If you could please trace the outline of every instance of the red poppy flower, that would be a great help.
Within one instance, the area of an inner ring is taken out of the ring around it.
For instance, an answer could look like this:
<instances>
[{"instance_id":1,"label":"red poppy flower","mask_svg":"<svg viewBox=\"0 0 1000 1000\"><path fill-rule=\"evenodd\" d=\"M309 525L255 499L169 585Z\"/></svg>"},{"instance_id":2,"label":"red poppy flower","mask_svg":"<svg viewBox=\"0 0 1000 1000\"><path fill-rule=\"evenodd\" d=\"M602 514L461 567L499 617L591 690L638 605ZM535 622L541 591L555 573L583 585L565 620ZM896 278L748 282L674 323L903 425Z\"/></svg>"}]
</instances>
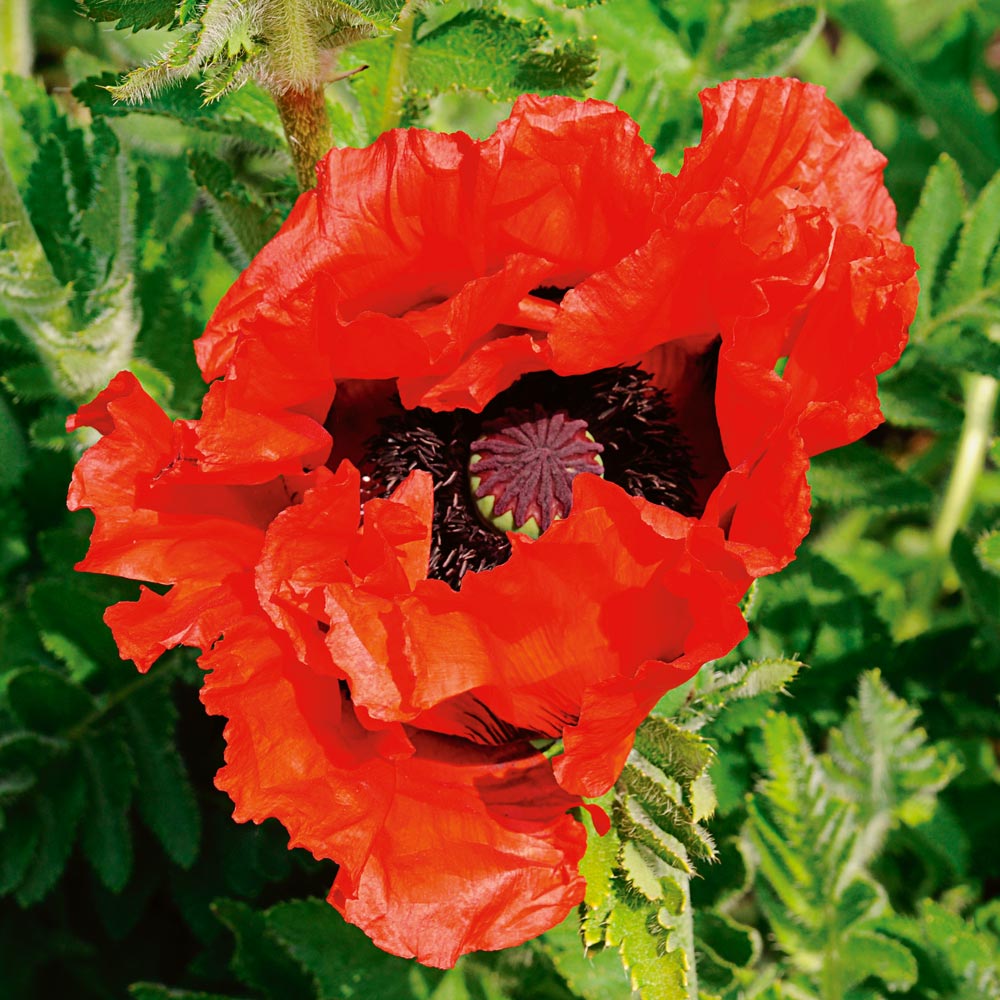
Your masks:
<instances>
[{"instance_id":1,"label":"red poppy flower","mask_svg":"<svg viewBox=\"0 0 1000 1000\"><path fill-rule=\"evenodd\" d=\"M209 387L200 420L170 422L127 372L69 422L104 434L77 465L69 505L94 509L96 526L84 569L173 585L107 612L121 652L144 669L177 643L202 647L207 710L228 717L226 765L218 777L242 820L278 816L296 844L340 864L330 901L389 951L446 967L465 951L511 946L556 924L582 897L583 828L569 811L616 780L638 724L661 695L740 640L746 628L736 606L751 578L786 564L808 527L808 456L855 439L880 421L874 376L898 358L915 305L913 253L899 243L878 155L814 86L772 79L731 83L705 94L706 132L677 177L661 174L629 117L604 103L523 97L489 140L398 129L364 150L334 150L319 166L319 181L223 300L195 350ZM551 760L536 748L560 738L564 748Z\"/></svg>"}]
</instances>

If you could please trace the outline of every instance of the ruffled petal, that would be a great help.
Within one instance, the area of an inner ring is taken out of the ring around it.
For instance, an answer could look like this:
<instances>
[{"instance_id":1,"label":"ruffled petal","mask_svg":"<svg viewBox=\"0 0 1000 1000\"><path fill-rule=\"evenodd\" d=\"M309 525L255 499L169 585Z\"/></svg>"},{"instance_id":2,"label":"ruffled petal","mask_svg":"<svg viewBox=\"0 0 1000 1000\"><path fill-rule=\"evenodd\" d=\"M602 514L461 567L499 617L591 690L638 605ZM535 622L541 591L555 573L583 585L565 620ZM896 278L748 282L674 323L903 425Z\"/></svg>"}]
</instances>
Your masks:
<instances>
[{"instance_id":1,"label":"ruffled petal","mask_svg":"<svg viewBox=\"0 0 1000 1000\"><path fill-rule=\"evenodd\" d=\"M685 151L684 165L678 177L677 198L685 199L693 192L717 190L725 181L737 181L749 201L764 200L776 192L788 206L809 205L825 209L838 225L851 224L863 229L871 227L884 236L895 236L896 209L883 183L882 175L886 160L863 135L854 131L844 114L827 98L823 87L786 78L729 81L700 94L705 116L700 144Z\"/></svg>"},{"instance_id":2,"label":"ruffled petal","mask_svg":"<svg viewBox=\"0 0 1000 1000\"><path fill-rule=\"evenodd\" d=\"M176 492L170 480L171 469L185 461L181 446L181 434L130 373L122 372L114 378L107 389L68 420L68 430L90 425L105 435L83 455L74 472L68 502L70 509L90 508L96 514L89 552L77 568L138 579L167 583L198 580L213 581L254 565L264 535L256 520L269 517L265 511L247 502L238 489L233 494L206 483L203 490ZM270 517L282 503L269 494L264 506L273 505Z\"/></svg>"},{"instance_id":3,"label":"ruffled petal","mask_svg":"<svg viewBox=\"0 0 1000 1000\"><path fill-rule=\"evenodd\" d=\"M838 232L825 281L810 309L789 355L784 377L791 388L791 407L802 414L798 424L809 456L855 441L883 421L878 398L876 376L896 363L907 341L907 329L915 313L917 298L916 266L912 249L890 240L884 240L848 227Z\"/></svg>"},{"instance_id":4,"label":"ruffled petal","mask_svg":"<svg viewBox=\"0 0 1000 1000\"><path fill-rule=\"evenodd\" d=\"M350 921L358 924L383 949L433 966L450 967L463 954L475 950L494 950L522 943L561 922L583 898L584 882L576 870L586 847L585 828L566 811L580 802L557 786L549 762L522 743L489 750L460 741L421 733L413 737L417 754L397 766L395 798L372 846L370 861L356 880L342 869L329 899Z\"/></svg>"},{"instance_id":5,"label":"ruffled petal","mask_svg":"<svg viewBox=\"0 0 1000 1000\"><path fill-rule=\"evenodd\" d=\"M249 587L248 577L236 576L218 585L192 585L178 584L162 595L141 586L137 602L121 602L107 609L104 620L112 631L122 659L132 659L143 674L164 652L181 645L208 650L241 611L242 604L236 593Z\"/></svg>"},{"instance_id":6,"label":"ruffled petal","mask_svg":"<svg viewBox=\"0 0 1000 1000\"><path fill-rule=\"evenodd\" d=\"M209 671L202 697L210 712L228 715L226 763L216 783L235 800L237 821L277 816L290 832L291 844L341 864L330 901L385 949L435 966L450 967L464 952L513 946L557 924L583 897L583 882L576 869L585 848L585 829L566 812L580 801L555 785L549 762L524 744L488 749L459 740L412 732L409 741L360 728L335 679L313 674L282 646L265 620L243 619L201 663Z\"/></svg>"}]
</instances>

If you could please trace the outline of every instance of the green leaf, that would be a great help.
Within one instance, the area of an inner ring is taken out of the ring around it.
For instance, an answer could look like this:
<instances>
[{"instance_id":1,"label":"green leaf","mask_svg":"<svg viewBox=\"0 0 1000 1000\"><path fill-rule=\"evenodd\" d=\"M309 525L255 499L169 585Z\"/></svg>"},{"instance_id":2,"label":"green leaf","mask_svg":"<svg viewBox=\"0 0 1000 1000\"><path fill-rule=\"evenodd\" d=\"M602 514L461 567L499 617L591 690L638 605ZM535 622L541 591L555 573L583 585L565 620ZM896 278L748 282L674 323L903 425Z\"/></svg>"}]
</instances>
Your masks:
<instances>
[{"instance_id":1,"label":"green leaf","mask_svg":"<svg viewBox=\"0 0 1000 1000\"><path fill-rule=\"evenodd\" d=\"M762 732L767 775L748 805L750 820L746 830L762 876L782 907L768 914L781 943L788 922L777 915L784 911L790 920L817 935L825 922L827 905L836 898L836 887L857 839L853 807L834 796L827 788L820 765L797 720L783 714L772 713L767 719Z\"/></svg>"},{"instance_id":2,"label":"green leaf","mask_svg":"<svg viewBox=\"0 0 1000 1000\"><path fill-rule=\"evenodd\" d=\"M76 838L77 829L82 817L86 796L86 786L76 762L68 759L63 766L52 771L47 777L45 790L34 797L35 825L38 839L36 848L14 895L21 906L28 906L43 899L54 886L62 874Z\"/></svg>"},{"instance_id":3,"label":"green leaf","mask_svg":"<svg viewBox=\"0 0 1000 1000\"><path fill-rule=\"evenodd\" d=\"M948 370L929 363L913 367L898 366L880 380L879 388L880 403L887 419L896 426L929 429L942 432L957 431L962 423L963 409L956 401L962 395L958 382Z\"/></svg>"},{"instance_id":4,"label":"green leaf","mask_svg":"<svg viewBox=\"0 0 1000 1000\"><path fill-rule=\"evenodd\" d=\"M708 767L714 758L711 746L698 736L660 718L652 717L642 723L636 733L635 749L668 775L683 783L695 781Z\"/></svg>"},{"instance_id":5,"label":"green leaf","mask_svg":"<svg viewBox=\"0 0 1000 1000\"><path fill-rule=\"evenodd\" d=\"M132 868L132 844L128 816L135 776L134 768L128 746L116 732L105 728L83 740L80 746L84 770L88 779L87 818L82 827L82 845L84 852L100 879L111 892L120 892L128 881Z\"/></svg>"},{"instance_id":6,"label":"green leaf","mask_svg":"<svg viewBox=\"0 0 1000 1000\"><path fill-rule=\"evenodd\" d=\"M45 645L62 656L69 655L68 665L77 672L89 673L92 665L103 666L120 663L118 650L110 631L100 623L108 603L117 596L131 596L132 589L128 584L100 582L80 575L60 576L50 573L33 583L28 592L28 609Z\"/></svg>"},{"instance_id":7,"label":"green leaf","mask_svg":"<svg viewBox=\"0 0 1000 1000\"><path fill-rule=\"evenodd\" d=\"M942 154L927 176L918 204L904 233L904 241L913 246L920 269L921 296L919 302L917 326L929 312L939 270L943 266L945 252L959 227L966 209L966 203L960 170L954 160L946 154Z\"/></svg>"},{"instance_id":8,"label":"green leaf","mask_svg":"<svg viewBox=\"0 0 1000 1000\"><path fill-rule=\"evenodd\" d=\"M107 0L76 0L81 12L98 22L116 21L115 27L119 30L130 29L134 31L151 28L169 27L182 22L184 7L191 9L194 5L188 0Z\"/></svg>"},{"instance_id":9,"label":"green leaf","mask_svg":"<svg viewBox=\"0 0 1000 1000\"><path fill-rule=\"evenodd\" d=\"M713 910L703 908L695 911L695 928L699 983L703 990L721 992L749 984L754 974L752 968L759 960L762 950L761 935L753 928L742 925L727 915Z\"/></svg>"},{"instance_id":10,"label":"green leaf","mask_svg":"<svg viewBox=\"0 0 1000 1000\"><path fill-rule=\"evenodd\" d=\"M35 855L40 835L32 813L28 810L17 810L5 815L3 825L0 829L0 896L7 895L23 881Z\"/></svg>"},{"instance_id":11,"label":"green leaf","mask_svg":"<svg viewBox=\"0 0 1000 1000\"><path fill-rule=\"evenodd\" d=\"M976 616L995 629L1000 630L1000 577L986 568L977 557L973 540L966 532L959 532L953 539L951 550L951 559L964 587L965 593L971 607Z\"/></svg>"},{"instance_id":12,"label":"green leaf","mask_svg":"<svg viewBox=\"0 0 1000 1000\"><path fill-rule=\"evenodd\" d=\"M997 173L967 211L954 260L948 272L938 305L938 312L945 312L966 302L985 286L987 275L987 269L1000 239L1000 173Z\"/></svg>"},{"instance_id":13,"label":"green leaf","mask_svg":"<svg viewBox=\"0 0 1000 1000\"><path fill-rule=\"evenodd\" d=\"M52 736L60 734L89 715L94 709L94 701L86 691L56 671L41 666L19 670L8 676L6 683L6 698L12 712L21 724L40 733Z\"/></svg>"},{"instance_id":14,"label":"green leaf","mask_svg":"<svg viewBox=\"0 0 1000 1000\"><path fill-rule=\"evenodd\" d=\"M279 997L283 1000L311 1000L315 997L313 980L301 964L285 950L267 926L266 915L255 911L245 904L234 900L219 900L212 906L217 918L232 931L236 939L236 947L231 964L234 972L248 985L268 996Z\"/></svg>"},{"instance_id":15,"label":"green leaf","mask_svg":"<svg viewBox=\"0 0 1000 1000\"><path fill-rule=\"evenodd\" d=\"M350 924L325 901L318 898L281 903L266 912L265 919L267 930L314 980L316 997L340 997L344 1000L366 1000L370 997L389 998L396 997L429 1000L443 974L386 953L377 948L361 930Z\"/></svg>"},{"instance_id":16,"label":"green leaf","mask_svg":"<svg viewBox=\"0 0 1000 1000\"><path fill-rule=\"evenodd\" d=\"M787 693L786 687L797 675L804 665L797 660L785 658L767 658L742 665L728 675L727 682L722 689L726 698L747 699L769 694Z\"/></svg>"},{"instance_id":17,"label":"green leaf","mask_svg":"<svg viewBox=\"0 0 1000 1000\"><path fill-rule=\"evenodd\" d=\"M193 80L183 80L173 87L138 103L123 103L114 99L108 89L117 83L118 77L110 72L87 79L73 87L73 95L88 107L95 116L118 117L133 114L166 116L200 131L238 138L242 142L284 152L284 132L273 101L260 87L250 84L209 104L205 103L205 96Z\"/></svg>"},{"instance_id":18,"label":"green leaf","mask_svg":"<svg viewBox=\"0 0 1000 1000\"><path fill-rule=\"evenodd\" d=\"M418 14L412 42L400 51L394 38L378 38L352 47L345 58L346 65L368 67L350 80L373 138L386 127L391 75L405 65L406 79L400 84L410 119L419 114L421 106L432 96L454 90L476 91L497 100L512 100L525 91L583 96L596 67L596 55L592 39L575 39L554 46L544 21L512 18L491 6L442 5Z\"/></svg>"},{"instance_id":19,"label":"green leaf","mask_svg":"<svg viewBox=\"0 0 1000 1000\"><path fill-rule=\"evenodd\" d=\"M56 395L58 391L49 373L42 365L35 363L27 363L9 368L0 378L4 386L15 400L29 402L51 398Z\"/></svg>"},{"instance_id":20,"label":"green leaf","mask_svg":"<svg viewBox=\"0 0 1000 1000\"><path fill-rule=\"evenodd\" d=\"M568 918L542 936L539 943L573 993L585 1000L614 1000L619 997L623 1000L630 993L629 980L619 959L610 948L586 948L580 934L579 920L575 912L571 914Z\"/></svg>"},{"instance_id":21,"label":"green leaf","mask_svg":"<svg viewBox=\"0 0 1000 1000\"><path fill-rule=\"evenodd\" d=\"M28 463L27 450L22 432L9 405L4 397L0 394L0 490L15 488L20 482Z\"/></svg>"},{"instance_id":22,"label":"green leaf","mask_svg":"<svg viewBox=\"0 0 1000 1000\"><path fill-rule=\"evenodd\" d=\"M711 836L695 821L714 807L714 796L706 771L713 758L712 748L700 737L661 718L651 717L640 726L634 747L615 790L612 833L602 841L592 837L581 870L588 882L582 934L587 945L617 948L633 985L644 998L686 998L697 994L689 878L694 873L693 861L714 858L715 848Z\"/></svg>"},{"instance_id":23,"label":"green leaf","mask_svg":"<svg viewBox=\"0 0 1000 1000\"><path fill-rule=\"evenodd\" d=\"M645 1000L689 1000L695 993L692 980L693 971L682 948L667 948L668 933L658 918L658 911L640 907L634 907L622 900L613 909L607 923L607 938L609 946L617 948L628 971L632 988ZM675 887L672 896L679 896L680 892Z\"/></svg>"},{"instance_id":24,"label":"green leaf","mask_svg":"<svg viewBox=\"0 0 1000 1000\"><path fill-rule=\"evenodd\" d=\"M277 231L283 219L283 213L266 205L246 186L238 183L227 164L212 156L196 152L190 155L189 163L194 179L208 199L212 211L215 228L228 252L227 255L234 268L242 271Z\"/></svg>"},{"instance_id":25,"label":"green leaf","mask_svg":"<svg viewBox=\"0 0 1000 1000\"><path fill-rule=\"evenodd\" d=\"M1000 963L996 960L1000 950L1000 941L997 937L933 901L926 899L921 901L915 916L885 916L875 922L873 929L898 940L916 956L920 970L920 982L943 984L948 991L937 995L970 1000L996 1000L1000 995Z\"/></svg>"},{"instance_id":26,"label":"green leaf","mask_svg":"<svg viewBox=\"0 0 1000 1000\"><path fill-rule=\"evenodd\" d=\"M822 9L812 4L803 4L780 9L742 27L735 35L735 39L724 48L718 61L719 73L723 78L733 76L751 76L761 74L779 74L784 66L788 65L821 27L824 21Z\"/></svg>"},{"instance_id":27,"label":"green leaf","mask_svg":"<svg viewBox=\"0 0 1000 1000\"><path fill-rule=\"evenodd\" d=\"M1000 575L1000 529L993 529L980 537L977 541L975 547L976 554L983 566L995 574Z\"/></svg>"},{"instance_id":28,"label":"green leaf","mask_svg":"<svg viewBox=\"0 0 1000 1000\"><path fill-rule=\"evenodd\" d=\"M595 43L590 39L573 39L551 50L537 49L527 54L520 64L516 85L525 91L542 94L565 94L573 96L584 96L591 83L596 70L598 57Z\"/></svg>"},{"instance_id":29,"label":"green leaf","mask_svg":"<svg viewBox=\"0 0 1000 1000\"><path fill-rule=\"evenodd\" d=\"M900 38L894 21L893 10L885 0L837 0L831 7L831 14L842 27L854 32L878 53L882 67L935 123L949 151L978 183L986 183L1000 160L1000 145L990 119L978 103L966 78L935 74L932 67L925 68L911 57L910 49Z\"/></svg>"},{"instance_id":30,"label":"green leaf","mask_svg":"<svg viewBox=\"0 0 1000 1000\"><path fill-rule=\"evenodd\" d=\"M909 949L885 935L872 931L859 931L847 937L838 958L840 967L846 974L841 981L848 987L871 977L876 977L884 981L891 990L898 991L909 989L916 983L918 976L917 960Z\"/></svg>"},{"instance_id":31,"label":"green leaf","mask_svg":"<svg viewBox=\"0 0 1000 1000\"><path fill-rule=\"evenodd\" d=\"M972 372L993 377L1000 369L1000 340L993 340L976 327L966 324L953 323L939 328L930 339L914 346L921 356L928 359L935 367ZM995 317L987 322L994 323L1000 322L1000 310Z\"/></svg>"},{"instance_id":32,"label":"green leaf","mask_svg":"<svg viewBox=\"0 0 1000 1000\"><path fill-rule=\"evenodd\" d=\"M877 450L860 442L816 456L811 461L808 479L814 496L836 508L845 507L876 510L897 511L927 508L934 497L929 487L898 469Z\"/></svg>"},{"instance_id":33,"label":"green leaf","mask_svg":"<svg viewBox=\"0 0 1000 1000\"><path fill-rule=\"evenodd\" d=\"M133 693L124 703L124 713L128 728L128 740L134 757L137 780L136 799L142 818L157 837L170 858L184 869L190 867L198 855L201 820L193 789L182 759L175 746L175 735L177 715L167 685L155 684Z\"/></svg>"},{"instance_id":34,"label":"green leaf","mask_svg":"<svg viewBox=\"0 0 1000 1000\"><path fill-rule=\"evenodd\" d=\"M129 985L129 995L137 1000L235 1000L232 996L205 992L174 989L161 984L142 982L138 982Z\"/></svg>"},{"instance_id":35,"label":"green leaf","mask_svg":"<svg viewBox=\"0 0 1000 1000\"><path fill-rule=\"evenodd\" d=\"M915 724L920 712L889 691L876 669L861 676L857 697L841 726L830 731L827 752L823 759L827 775L834 786L859 807L859 818L871 828L866 838L883 837L893 821L915 825L928 819L934 810L938 793L953 779L961 767L953 755L928 744L926 732Z\"/></svg>"}]
</instances>

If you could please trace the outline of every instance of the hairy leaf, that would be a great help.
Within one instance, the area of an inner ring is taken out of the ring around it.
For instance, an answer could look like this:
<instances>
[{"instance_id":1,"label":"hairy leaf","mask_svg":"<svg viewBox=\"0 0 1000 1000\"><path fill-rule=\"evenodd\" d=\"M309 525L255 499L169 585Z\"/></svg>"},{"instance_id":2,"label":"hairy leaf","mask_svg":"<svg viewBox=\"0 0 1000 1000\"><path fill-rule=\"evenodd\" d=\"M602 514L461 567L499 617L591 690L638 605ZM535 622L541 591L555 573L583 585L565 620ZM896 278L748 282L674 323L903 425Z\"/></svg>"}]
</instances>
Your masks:
<instances>
[{"instance_id":1,"label":"hairy leaf","mask_svg":"<svg viewBox=\"0 0 1000 1000\"><path fill-rule=\"evenodd\" d=\"M867 508L874 510L898 511L928 507L932 500L931 490L925 484L901 471L877 450L860 443L814 456L810 464L809 481L815 497L835 507Z\"/></svg>"}]
</instances>

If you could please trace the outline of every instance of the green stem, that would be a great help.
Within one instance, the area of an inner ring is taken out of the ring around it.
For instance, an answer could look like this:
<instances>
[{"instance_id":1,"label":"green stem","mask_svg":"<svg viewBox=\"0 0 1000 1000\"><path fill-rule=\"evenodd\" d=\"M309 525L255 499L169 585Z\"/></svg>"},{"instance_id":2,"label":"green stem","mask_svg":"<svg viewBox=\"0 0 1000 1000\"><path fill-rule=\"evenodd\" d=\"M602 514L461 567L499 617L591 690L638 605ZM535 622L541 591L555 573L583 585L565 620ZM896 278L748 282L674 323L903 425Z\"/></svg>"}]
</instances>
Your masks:
<instances>
[{"instance_id":1,"label":"green stem","mask_svg":"<svg viewBox=\"0 0 1000 1000\"><path fill-rule=\"evenodd\" d=\"M676 881L683 893L683 907L676 931L680 945L685 954L687 961L687 985L689 996L694 998L698 997L698 982L694 932L694 917L690 889L690 879L678 871Z\"/></svg>"},{"instance_id":2,"label":"green stem","mask_svg":"<svg viewBox=\"0 0 1000 1000\"><path fill-rule=\"evenodd\" d=\"M282 123L293 159L299 188L304 191L315 187L315 167L320 158L327 153L333 144L332 130L327 109L324 89L321 84L298 89L292 88L273 95Z\"/></svg>"},{"instance_id":3,"label":"green stem","mask_svg":"<svg viewBox=\"0 0 1000 1000\"><path fill-rule=\"evenodd\" d=\"M29 6L30 0L4 0L0 5L0 73L7 72L22 76L30 76L34 60L34 44L30 25Z\"/></svg>"},{"instance_id":4,"label":"green stem","mask_svg":"<svg viewBox=\"0 0 1000 1000\"><path fill-rule=\"evenodd\" d=\"M965 419L948 487L932 531L932 551L939 559L946 559L950 551L952 540L966 518L975 486L982 471L993 431L993 424L1000 383L990 376L978 375L970 378L967 389Z\"/></svg>"},{"instance_id":5,"label":"green stem","mask_svg":"<svg viewBox=\"0 0 1000 1000\"><path fill-rule=\"evenodd\" d=\"M408 0L397 19L389 70L386 82L386 92L379 124L379 133L399 126L402 120L405 101L405 86L408 76L409 61L413 45L413 37L415 17L418 5L414 0Z\"/></svg>"}]
</instances>

